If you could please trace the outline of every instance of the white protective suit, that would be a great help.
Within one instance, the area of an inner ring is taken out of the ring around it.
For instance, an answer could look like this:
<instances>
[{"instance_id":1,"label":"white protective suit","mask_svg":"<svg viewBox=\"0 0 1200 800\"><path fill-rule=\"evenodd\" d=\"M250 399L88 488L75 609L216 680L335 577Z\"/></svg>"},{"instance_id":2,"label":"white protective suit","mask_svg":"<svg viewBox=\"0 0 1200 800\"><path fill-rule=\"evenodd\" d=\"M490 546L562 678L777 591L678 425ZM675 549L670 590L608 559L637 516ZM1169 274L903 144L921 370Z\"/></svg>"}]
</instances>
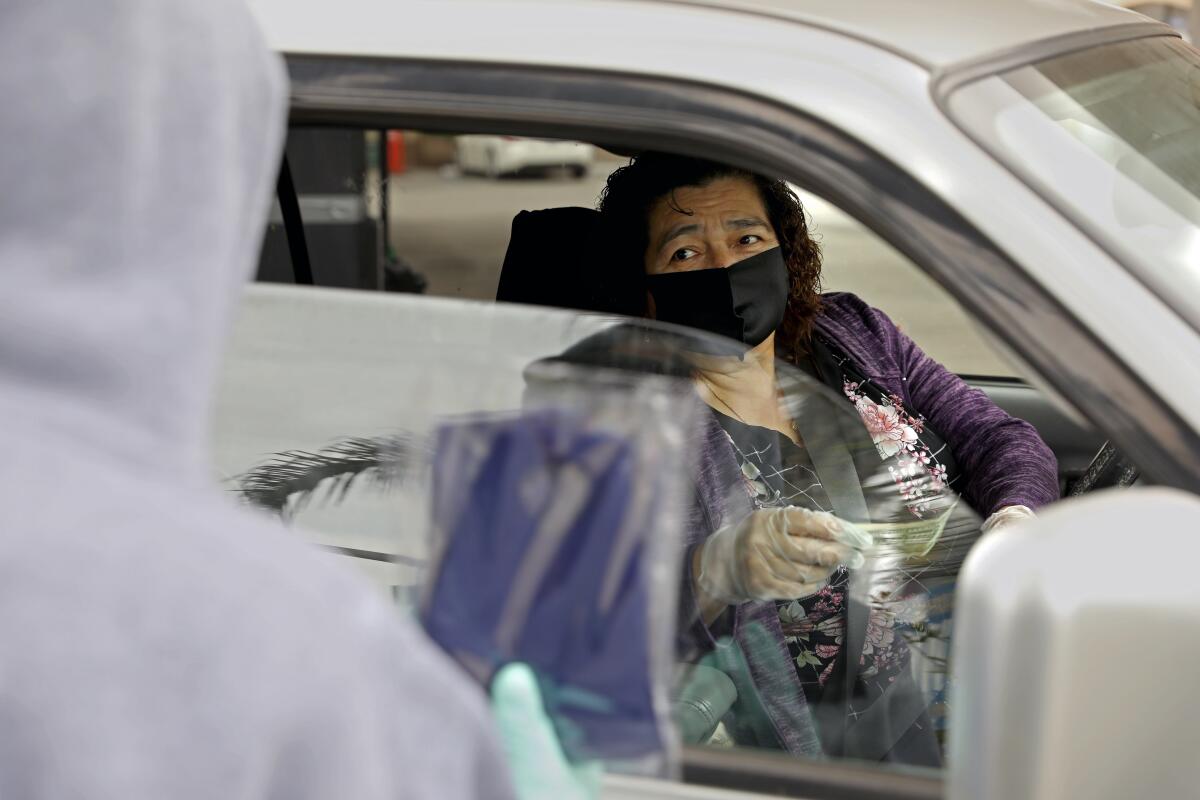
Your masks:
<instances>
[{"instance_id":1,"label":"white protective suit","mask_svg":"<svg viewBox=\"0 0 1200 800\"><path fill-rule=\"evenodd\" d=\"M235 508L210 478L208 456L210 402L227 322L257 257L285 133L285 75L244 8L231 0L4 0L0 5L0 798L234 799L511 797L506 770L481 691L353 573L279 527Z\"/></svg>"}]
</instances>

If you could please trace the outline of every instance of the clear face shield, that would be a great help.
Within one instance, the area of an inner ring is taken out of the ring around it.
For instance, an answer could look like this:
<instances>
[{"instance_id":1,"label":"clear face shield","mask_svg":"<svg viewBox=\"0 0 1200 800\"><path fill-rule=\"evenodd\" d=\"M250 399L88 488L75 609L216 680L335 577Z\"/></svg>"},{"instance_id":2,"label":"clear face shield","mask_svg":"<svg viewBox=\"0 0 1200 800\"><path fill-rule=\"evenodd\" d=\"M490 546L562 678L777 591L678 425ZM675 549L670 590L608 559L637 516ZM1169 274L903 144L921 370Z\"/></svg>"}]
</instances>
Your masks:
<instances>
[{"instance_id":1,"label":"clear face shield","mask_svg":"<svg viewBox=\"0 0 1200 800\"><path fill-rule=\"evenodd\" d=\"M504 663L529 663L567 756L652 774L671 774L680 742L771 748L804 755L878 759L912 751L914 764L940 752L955 575L980 528L977 517L956 495L953 463L934 433L859 375L833 382L836 354L810 374L776 361L771 417L738 419L706 395L703 373L745 361L722 339L653 323L522 307L395 297L345 313L378 320L378 337L314 341L277 392L315 406L292 411L296 420L332 409L336 421L300 431L274 419L272 433L240 448L225 444L226 463L241 459L237 487L248 501L283 514L316 542L356 561L484 686ZM278 455L245 471L263 451Z\"/></svg>"}]
</instances>

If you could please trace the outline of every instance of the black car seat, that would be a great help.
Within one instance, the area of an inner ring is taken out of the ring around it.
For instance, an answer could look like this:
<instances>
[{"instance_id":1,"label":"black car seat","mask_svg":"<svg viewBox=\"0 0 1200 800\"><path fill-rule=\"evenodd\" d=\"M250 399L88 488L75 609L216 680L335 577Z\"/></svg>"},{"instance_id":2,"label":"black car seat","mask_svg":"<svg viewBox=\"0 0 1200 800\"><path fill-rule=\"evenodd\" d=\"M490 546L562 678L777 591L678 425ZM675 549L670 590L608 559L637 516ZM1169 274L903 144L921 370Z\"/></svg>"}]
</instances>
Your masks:
<instances>
[{"instance_id":1,"label":"black car seat","mask_svg":"<svg viewBox=\"0 0 1200 800\"><path fill-rule=\"evenodd\" d=\"M599 211L580 207L562 207L535 211L522 211L513 218L510 240L501 271L496 297L496 301L549 306L587 311L641 316L645 306L645 297L640 276L636 271L622 270L610 254L609 238L605 233Z\"/></svg>"}]
</instances>

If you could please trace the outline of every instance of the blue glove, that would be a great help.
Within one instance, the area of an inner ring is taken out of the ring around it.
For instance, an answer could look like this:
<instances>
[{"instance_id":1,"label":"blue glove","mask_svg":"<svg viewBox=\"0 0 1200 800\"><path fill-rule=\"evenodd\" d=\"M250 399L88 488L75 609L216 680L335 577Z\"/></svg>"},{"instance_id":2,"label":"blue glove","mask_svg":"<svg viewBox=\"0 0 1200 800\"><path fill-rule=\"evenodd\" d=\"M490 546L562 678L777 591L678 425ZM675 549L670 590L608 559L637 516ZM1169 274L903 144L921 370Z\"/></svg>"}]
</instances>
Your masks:
<instances>
[{"instance_id":1,"label":"blue glove","mask_svg":"<svg viewBox=\"0 0 1200 800\"><path fill-rule=\"evenodd\" d=\"M546 714L536 677L528 664L514 662L504 666L493 678L491 696L492 708L504 747L519 800L596 800L599 796L603 767L598 761L572 765L564 755L551 720Z\"/></svg>"}]
</instances>

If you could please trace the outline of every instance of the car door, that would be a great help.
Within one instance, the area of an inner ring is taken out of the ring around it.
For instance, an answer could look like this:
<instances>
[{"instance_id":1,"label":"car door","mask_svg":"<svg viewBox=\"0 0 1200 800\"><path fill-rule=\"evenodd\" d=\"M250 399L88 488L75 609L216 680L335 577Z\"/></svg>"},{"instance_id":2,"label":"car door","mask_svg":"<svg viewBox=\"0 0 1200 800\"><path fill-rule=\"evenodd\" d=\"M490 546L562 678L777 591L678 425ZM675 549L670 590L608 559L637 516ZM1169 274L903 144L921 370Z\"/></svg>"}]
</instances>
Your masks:
<instances>
[{"instance_id":1,"label":"car door","mask_svg":"<svg viewBox=\"0 0 1200 800\"><path fill-rule=\"evenodd\" d=\"M355 289L376 293L390 264L415 272L437 294L466 299L459 318L464 327L491 298L512 213L527 208L581 204L578 183L476 184L477 192L508 192L507 212L465 235L463 220L483 216L478 204L447 191L444 182L456 180L445 157L445 139L463 133L557 137L605 145L615 151L680 148L775 172L833 202L855 232L846 239L859 248L871 229L871 247L906 254L891 269L919 270L891 280L910 288L922 270L937 273L947 260L1006 284L1038 318L1057 321L1056 333L1079 354L1105 364L1114 381L1136 382L1083 332L1063 320L1059 306L1010 264L1001 250L900 169L818 120L754 105L743 96L725 98L666 80L559 72L543 69L302 56L289 59L294 88L293 133L288 152L300 203L281 195L280 221L268 238L264 258L295 260L303 239L320 224L303 217L310 189L296 144L318 127L359 155L342 184L362 188L365 219L375 219L373 244L314 256L311 270L317 284L342 262L363 260L369 267L341 271L365 276ZM419 296L363 298L343 293L261 287L249 293L223 396L224 473L232 474L251 466L253 453L279 452L289 426L304 425L304 440L291 439L288 448L313 448L346 435L355 416L336 392L290 421L286 411L297 402L280 377L279 347L301 362L309 348L327 346L331 330L349 338L348 349L335 352L328 361L371 371L375 362L360 353L418 343L432 332L391 322L405 308L418 320ZM803 797L935 797L941 792L938 774L782 758L777 754L742 749L696 748L685 752L683 777L692 784ZM943 359L1034 421L1059 454L1068 480L1103 436L1074 421L1043 394L1010 373L1005 356L980 340L973 350ZM407 554L389 552L371 532L367 514L356 521L327 517L339 535L321 540L360 562L392 591L402 595L421 565ZM950 310L900 320L913 329L931 318L962 320L959 332L942 336L950 346L974 328L960 309L926 280L919 292ZM382 146L388 130L406 130L412 173L388 176ZM277 386L253 425L239 417L238 401L251 385ZM1062 377L1052 353L1023 350L1021 338L1004 329L1010 345L1045 376ZM612 786L625 797L653 791L666 796L704 796L700 789L651 787L618 777ZM879 263L863 263L866 284L856 285L852 274L829 276L866 295L879 285ZM374 399L417 390L410 382L381 378L368 393ZM494 273L490 279L474 268L478 248L491 248ZM303 236L285 236L289 206L299 211ZM977 286L947 286L977 308ZM566 345L565 334L541 343L543 347ZM231 439L252 433L262 438L235 445ZM888 214L879 214L879 196L889 198ZM537 356L536 348L517 353L521 359ZM885 294L867 299L885 306ZM333 144L314 152L334 153Z\"/></svg>"}]
</instances>

